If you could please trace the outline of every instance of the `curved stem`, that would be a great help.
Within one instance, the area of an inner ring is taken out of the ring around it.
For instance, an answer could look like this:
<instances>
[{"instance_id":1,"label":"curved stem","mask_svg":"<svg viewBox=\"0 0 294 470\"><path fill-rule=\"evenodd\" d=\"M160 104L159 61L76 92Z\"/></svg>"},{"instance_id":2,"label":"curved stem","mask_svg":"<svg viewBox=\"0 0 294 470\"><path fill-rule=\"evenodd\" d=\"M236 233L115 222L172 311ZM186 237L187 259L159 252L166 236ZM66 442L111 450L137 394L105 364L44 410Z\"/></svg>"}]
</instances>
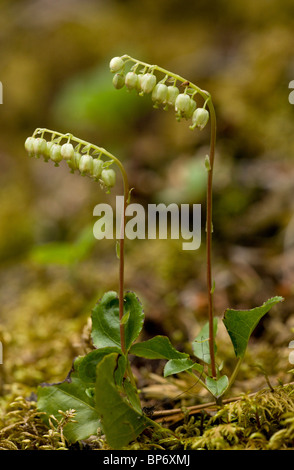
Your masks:
<instances>
[{"instance_id":1,"label":"curved stem","mask_svg":"<svg viewBox=\"0 0 294 470\"><path fill-rule=\"evenodd\" d=\"M123 210L121 222L121 228L119 246L119 308L120 330L121 343L121 347L124 355L126 352L125 343L124 326L122 322L124 305L124 249L125 227L125 214L129 196L129 188L127 176L123 166L119 164L122 173L124 186L124 193Z\"/></svg>"},{"instance_id":2,"label":"curved stem","mask_svg":"<svg viewBox=\"0 0 294 470\"><path fill-rule=\"evenodd\" d=\"M215 151L216 133L216 119L214 107L211 99L211 95L205 90L203 90L182 77L156 65L151 65L136 59L135 59L128 55L123 55L122 58L126 62L133 62L136 70L139 64L151 73L156 71L164 74L165 76L164 80L170 78L174 78L174 86L178 80L185 88L185 93L188 88L200 94L204 100L204 108L208 106L210 115L211 125L210 151L209 158L209 164L207 184L207 196L206 219L206 247L207 269L207 285L208 307L209 331L209 346L211 362L211 369L212 377L216 377L216 371L214 347L214 342L213 319L214 314L213 309L213 302L212 269L211 267L212 263L211 257L212 247L212 189L213 171Z\"/></svg>"},{"instance_id":3,"label":"curved stem","mask_svg":"<svg viewBox=\"0 0 294 470\"><path fill-rule=\"evenodd\" d=\"M207 284L208 306L209 328L209 348L210 352L212 376L216 377L215 357L214 348L213 314L214 316L213 308L212 273L211 247L212 245L212 190L213 171L215 151L216 133L216 119L214 107L211 100L208 100L208 104L211 122L211 131L210 150L209 159L210 167L208 171L207 188L207 196L206 219L206 248L207 270Z\"/></svg>"},{"instance_id":4,"label":"curved stem","mask_svg":"<svg viewBox=\"0 0 294 470\"><path fill-rule=\"evenodd\" d=\"M122 213L120 234L119 245L119 303L120 336L122 351L124 355L126 352L125 341L124 326L122 322L124 311L124 249L125 227L125 214L130 192L127 174L124 167L121 162L117 158L105 151L104 151L118 166L122 175L123 180L124 194L123 209Z\"/></svg>"},{"instance_id":5,"label":"curved stem","mask_svg":"<svg viewBox=\"0 0 294 470\"><path fill-rule=\"evenodd\" d=\"M204 100L204 107L208 106L210 115L211 125L210 151L209 158L210 167L208 171L207 190L206 226L206 247L207 269L207 285L208 307L209 329L209 346L211 362L211 372L213 377L216 377L216 372L214 346L213 315L214 317L213 306L212 277L211 258L212 246L212 189L213 171L215 151L216 133L216 119L214 107L211 98L210 94L206 91L189 82L182 77L156 65L151 65L126 55L122 56L126 63L130 61L135 63L136 67L140 64L146 68L152 73L155 71L165 74L165 78L169 77L174 79L174 86L178 80L179 82L186 86L185 91L187 90L187 87L191 88L201 95Z\"/></svg>"},{"instance_id":6,"label":"curved stem","mask_svg":"<svg viewBox=\"0 0 294 470\"><path fill-rule=\"evenodd\" d=\"M126 356L126 372L135 390L136 390L136 382L133 375L130 364L125 344L125 338L124 325L122 321L124 313L124 251L125 245L124 241L125 237L125 216L126 208L129 202L130 192L127 175L125 170L123 166L119 160L115 158L115 162L120 169L123 179L124 193L123 209L122 213L120 234L119 247L119 309L120 331L120 337L122 353Z\"/></svg>"},{"instance_id":7,"label":"curved stem","mask_svg":"<svg viewBox=\"0 0 294 470\"><path fill-rule=\"evenodd\" d=\"M174 85L178 81L182 83L182 84L186 84L187 83L189 85L185 85L192 88L198 92L204 99L210 99L210 94L205 90L203 90L194 84L189 82L184 78L179 75L169 71L157 65L151 65L149 64L133 58L127 55L123 55L121 59L126 59L125 62L126 63L129 61L134 62L136 66L137 65L139 64L148 69L152 74L155 70L163 74L174 79Z\"/></svg>"},{"instance_id":8,"label":"curved stem","mask_svg":"<svg viewBox=\"0 0 294 470\"><path fill-rule=\"evenodd\" d=\"M122 353L126 355L125 337L123 321L124 307L124 248L125 226L125 213L129 198L129 193L130 193L127 175L124 167L119 159L103 148L90 143L77 137L76 137L69 133L65 134L45 128L36 128L33 134L33 138L39 134L42 138L47 132L51 137L51 141L60 143L64 140L76 144L75 150L84 153L90 154L92 150L92 156L95 155L103 155L118 166L119 169L123 178L124 198L121 221L121 225L119 241L119 308L120 332L120 336ZM134 381L127 358L127 368L130 379L134 385Z\"/></svg>"},{"instance_id":9,"label":"curved stem","mask_svg":"<svg viewBox=\"0 0 294 470\"><path fill-rule=\"evenodd\" d=\"M125 224L125 212L128 201L129 193L129 187L127 175L123 165L122 164L119 159L103 148L97 146L76 137L71 134L64 134L44 128L37 128L34 133L33 136L41 134L42 138L45 133L49 133L53 139L58 138L60 142L63 139L67 139L78 144L79 147L82 146L89 152L91 148L96 154L103 154L116 164L118 166L123 178L124 194L123 214L122 214L120 238L119 272L119 308L120 330L120 335L122 352L125 354L126 350L125 346L124 327L122 323L124 302L124 246Z\"/></svg>"}]
</instances>

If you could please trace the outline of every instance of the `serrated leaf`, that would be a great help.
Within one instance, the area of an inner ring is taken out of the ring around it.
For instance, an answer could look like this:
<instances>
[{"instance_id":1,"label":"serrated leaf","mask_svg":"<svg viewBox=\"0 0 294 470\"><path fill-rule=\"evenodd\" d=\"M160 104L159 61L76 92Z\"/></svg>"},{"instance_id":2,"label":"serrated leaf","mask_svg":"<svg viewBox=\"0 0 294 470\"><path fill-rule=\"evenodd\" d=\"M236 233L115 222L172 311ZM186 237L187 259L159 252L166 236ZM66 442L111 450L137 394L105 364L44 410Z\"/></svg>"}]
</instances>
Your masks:
<instances>
[{"instance_id":1,"label":"serrated leaf","mask_svg":"<svg viewBox=\"0 0 294 470\"><path fill-rule=\"evenodd\" d=\"M165 377L185 371L192 369L196 369L196 370L201 373L203 372L203 368L204 367L199 364L197 364L189 358L184 358L180 359L172 359L167 362L164 368L164 377Z\"/></svg>"},{"instance_id":2,"label":"serrated leaf","mask_svg":"<svg viewBox=\"0 0 294 470\"><path fill-rule=\"evenodd\" d=\"M192 343L192 347L194 355L199 359L206 363L206 364L210 364L211 360L210 358L209 339L209 323L206 323L201 330L195 339ZM217 332L217 328L218 322L217 318L214 318L213 323L214 335L214 339ZM214 351L216 352L217 348L215 343L214 345Z\"/></svg>"},{"instance_id":3,"label":"serrated leaf","mask_svg":"<svg viewBox=\"0 0 294 470\"><path fill-rule=\"evenodd\" d=\"M247 310L241 310L227 309L224 315L223 322L231 339L234 349L236 357L243 357L247 347L250 336L261 319L275 304L284 300L283 297L276 296L264 302L262 306Z\"/></svg>"},{"instance_id":4,"label":"serrated leaf","mask_svg":"<svg viewBox=\"0 0 294 470\"><path fill-rule=\"evenodd\" d=\"M59 419L63 417L58 410L65 412L71 409L75 410L74 422L70 422L65 425L63 429L64 434L67 440L71 442L75 442L96 434L98 429L101 425L99 419L99 415L95 407L94 399L86 393L85 385L79 377L71 376L71 383L65 382L58 385L39 387L37 392L38 396L37 405L38 410L46 413L46 416L41 415L43 420L48 424L48 418L52 415Z\"/></svg>"},{"instance_id":5,"label":"serrated leaf","mask_svg":"<svg viewBox=\"0 0 294 470\"><path fill-rule=\"evenodd\" d=\"M121 347L120 340L119 300L116 292L110 291L105 294L92 311L92 338L94 346L98 348L109 347ZM124 297L124 317L126 321L124 325L125 337L125 345L127 351L137 338L142 330L144 319L144 314L142 306L139 300L133 292L127 292Z\"/></svg>"},{"instance_id":6,"label":"serrated leaf","mask_svg":"<svg viewBox=\"0 0 294 470\"><path fill-rule=\"evenodd\" d=\"M117 347L121 348L120 339L119 305L117 293L111 291L106 293L105 293L101 299L92 310L92 338L94 346L98 348L109 347Z\"/></svg>"},{"instance_id":7,"label":"serrated leaf","mask_svg":"<svg viewBox=\"0 0 294 470\"><path fill-rule=\"evenodd\" d=\"M75 361L74 366L77 373L81 380L88 386L91 384L95 384L96 380L96 366L106 355L114 352L119 353L121 352L120 348L116 347L106 347L104 348L96 349L90 352L86 355L82 357L77 358Z\"/></svg>"},{"instance_id":8,"label":"serrated leaf","mask_svg":"<svg viewBox=\"0 0 294 470\"><path fill-rule=\"evenodd\" d=\"M115 384L114 377L114 372L117 362L117 354L111 354L104 357L102 361L97 366L96 397L96 409L99 415L108 445L114 449L118 450L123 448L136 438L142 431L153 423L144 414L131 406L126 398L122 397L118 389Z\"/></svg>"},{"instance_id":9,"label":"serrated leaf","mask_svg":"<svg viewBox=\"0 0 294 470\"><path fill-rule=\"evenodd\" d=\"M185 358L189 357L188 354L177 351L172 345L168 337L158 335L154 337L147 341L141 342L135 344L131 347L129 353L137 356L142 357L149 359L178 359Z\"/></svg>"},{"instance_id":10,"label":"serrated leaf","mask_svg":"<svg viewBox=\"0 0 294 470\"><path fill-rule=\"evenodd\" d=\"M142 305L140 301L136 295L132 292L127 292L124 297L125 302L124 305L124 315L129 314L128 318L125 324L125 340L126 350L130 350L129 349L133 343L138 337L143 327L144 321L144 313Z\"/></svg>"},{"instance_id":11,"label":"serrated leaf","mask_svg":"<svg viewBox=\"0 0 294 470\"><path fill-rule=\"evenodd\" d=\"M209 377L206 377L206 385L209 390L215 398L218 398L223 395L229 384L229 382L228 377L225 375L217 379Z\"/></svg>"}]
</instances>

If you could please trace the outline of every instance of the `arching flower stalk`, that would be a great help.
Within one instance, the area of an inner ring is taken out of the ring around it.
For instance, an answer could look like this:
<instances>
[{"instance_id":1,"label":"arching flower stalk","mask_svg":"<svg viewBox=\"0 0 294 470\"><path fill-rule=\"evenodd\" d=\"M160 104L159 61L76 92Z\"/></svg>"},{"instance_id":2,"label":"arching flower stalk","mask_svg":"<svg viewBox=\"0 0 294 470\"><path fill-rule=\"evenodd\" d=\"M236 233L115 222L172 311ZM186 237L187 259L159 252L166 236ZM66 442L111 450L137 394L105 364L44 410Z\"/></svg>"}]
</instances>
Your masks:
<instances>
[{"instance_id":1,"label":"arching flower stalk","mask_svg":"<svg viewBox=\"0 0 294 470\"><path fill-rule=\"evenodd\" d=\"M206 125L210 118L210 152L205 164L208 173L207 178L206 223L206 252L207 274L208 315L209 325L209 347L211 363L211 371L212 377L216 377L216 370L214 344L213 311L213 291L211 259L212 253L212 186L216 136L216 119L214 107L210 94L184 78L165 69L156 65L152 65L133 58L128 55L124 55L120 57L114 57L110 62L110 71L114 74L113 81L114 88L121 89L125 85L129 91L134 90L140 95L150 94L155 108L162 106L163 110L173 109L177 120L185 119L191 120L190 129L193 130L196 128L202 130ZM203 102L202 106L198 107L195 97L200 97L201 102Z\"/></svg>"},{"instance_id":2,"label":"arching flower stalk","mask_svg":"<svg viewBox=\"0 0 294 470\"><path fill-rule=\"evenodd\" d=\"M119 159L103 148L97 146L76 137L69 133L65 134L43 128L37 128L34 132L32 136L27 138L25 142L25 147L28 153L32 157L39 158L43 157L46 162L50 160L54 161L55 166L59 166L60 162L64 160L66 161L72 173L79 171L81 175L89 177L100 184L101 188L109 192L116 182L116 173L111 166L115 164L119 169L122 175L124 191L124 205L122 213L121 228L119 243L119 310L121 349L125 354L125 346L124 327L122 319L124 312L124 248L125 226L125 211L130 197L129 185L127 175L124 167Z\"/></svg>"}]
</instances>

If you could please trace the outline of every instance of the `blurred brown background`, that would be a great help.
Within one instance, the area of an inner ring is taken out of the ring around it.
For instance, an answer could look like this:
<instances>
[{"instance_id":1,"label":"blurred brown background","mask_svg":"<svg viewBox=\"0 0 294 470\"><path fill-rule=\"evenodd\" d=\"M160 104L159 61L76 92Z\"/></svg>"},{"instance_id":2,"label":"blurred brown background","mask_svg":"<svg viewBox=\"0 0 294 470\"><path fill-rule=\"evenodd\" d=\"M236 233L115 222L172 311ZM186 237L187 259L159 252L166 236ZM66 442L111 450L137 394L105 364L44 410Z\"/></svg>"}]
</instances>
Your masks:
<instances>
[{"instance_id":1,"label":"blurred brown background","mask_svg":"<svg viewBox=\"0 0 294 470\"><path fill-rule=\"evenodd\" d=\"M149 63L155 63L184 77L211 92L216 109L218 126L214 187L213 275L216 283L215 300L216 313L220 318L227 307L254 307L274 295L283 295L287 300L264 320L254 336L265 342L255 353L269 372L287 371L288 343L293 338L294 222L293 214L294 166L294 106L289 103L289 82L294 79L294 5L292 0L221 0L181 2L177 0L116 0L38 0L26 1L2 0L0 4L0 79L3 85L3 103L0 107L0 338L4 346L3 384L13 382L34 385L41 380L59 380L76 353L75 345L95 303L104 291L117 288L118 269L114 241L95 241L92 235L94 206L100 202L114 202L115 194L121 194L121 182L109 197L92 181L77 174L71 175L65 165L55 168L52 164L29 158L24 149L24 141L38 126L71 133L107 149L123 161L127 169L133 190L133 201L146 205L152 202L201 203L204 211L206 176L203 160L209 146L209 129L191 132L186 122L177 123L172 112L154 110L150 99L114 89L108 66L111 57L126 53ZM204 229L201 250L184 252L176 240L140 240L126 243L126 288L136 292L144 304L146 315L145 335L168 334L174 343L184 347L206 319ZM261 353L268 346L268 357Z\"/></svg>"}]
</instances>

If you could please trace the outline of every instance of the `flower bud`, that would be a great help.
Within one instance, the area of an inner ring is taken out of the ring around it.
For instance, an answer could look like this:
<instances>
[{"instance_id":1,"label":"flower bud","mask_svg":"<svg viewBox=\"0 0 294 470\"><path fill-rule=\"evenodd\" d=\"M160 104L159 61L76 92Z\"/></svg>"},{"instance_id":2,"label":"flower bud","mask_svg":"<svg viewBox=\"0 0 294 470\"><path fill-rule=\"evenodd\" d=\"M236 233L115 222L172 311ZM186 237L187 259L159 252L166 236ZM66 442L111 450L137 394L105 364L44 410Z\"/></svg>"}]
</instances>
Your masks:
<instances>
[{"instance_id":1,"label":"flower bud","mask_svg":"<svg viewBox=\"0 0 294 470\"><path fill-rule=\"evenodd\" d=\"M178 95L179 95L179 91L178 87L174 86L168 86L167 89L167 96L166 100L168 105L173 106L175 106L175 102Z\"/></svg>"},{"instance_id":2,"label":"flower bud","mask_svg":"<svg viewBox=\"0 0 294 470\"><path fill-rule=\"evenodd\" d=\"M118 72L122 69L124 65L124 61L119 57L115 57L112 59L111 60L109 65L111 72Z\"/></svg>"},{"instance_id":3,"label":"flower bud","mask_svg":"<svg viewBox=\"0 0 294 470\"><path fill-rule=\"evenodd\" d=\"M67 160L71 159L74 155L74 149L72 144L68 143L61 145L61 154L63 159Z\"/></svg>"},{"instance_id":4,"label":"flower bud","mask_svg":"<svg viewBox=\"0 0 294 470\"><path fill-rule=\"evenodd\" d=\"M154 88L152 92L152 100L156 102L155 107L157 103L159 104L163 104L166 100L167 96L168 88L165 84L161 83L158 83Z\"/></svg>"},{"instance_id":5,"label":"flower bud","mask_svg":"<svg viewBox=\"0 0 294 470\"><path fill-rule=\"evenodd\" d=\"M143 75L141 79L141 88L142 92L146 94L151 93L156 84L156 78L153 74L149 73L147 73Z\"/></svg>"},{"instance_id":6,"label":"flower bud","mask_svg":"<svg viewBox=\"0 0 294 470\"><path fill-rule=\"evenodd\" d=\"M110 168L102 170L101 174L101 178L104 184L109 188L114 186L116 181L116 174L114 170Z\"/></svg>"},{"instance_id":7,"label":"flower bud","mask_svg":"<svg viewBox=\"0 0 294 470\"><path fill-rule=\"evenodd\" d=\"M129 91L130 90L137 88L138 80L138 76L136 73L132 72L128 72L125 78L125 84Z\"/></svg>"},{"instance_id":8,"label":"flower bud","mask_svg":"<svg viewBox=\"0 0 294 470\"><path fill-rule=\"evenodd\" d=\"M36 138L34 142L34 153L37 159L38 158L41 156L46 156L47 147L47 143L45 139L41 138Z\"/></svg>"},{"instance_id":9,"label":"flower bud","mask_svg":"<svg viewBox=\"0 0 294 470\"><path fill-rule=\"evenodd\" d=\"M175 110L185 115L185 114L189 112L190 106L190 97L188 94L182 93L178 95L175 101Z\"/></svg>"},{"instance_id":10,"label":"flower bud","mask_svg":"<svg viewBox=\"0 0 294 470\"><path fill-rule=\"evenodd\" d=\"M82 155L78 152L74 152L74 155L72 159L74 163L75 167L75 169L78 169L79 167L80 160Z\"/></svg>"},{"instance_id":11,"label":"flower bud","mask_svg":"<svg viewBox=\"0 0 294 470\"><path fill-rule=\"evenodd\" d=\"M138 73L137 87L137 91L139 94L143 94L141 86L142 82L142 79L144 75L141 72L139 75Z\"/></svg>"},{"instance_id":12,"label":"flower bud","mask_svg":"<svg viewBox=\"0 0 294 470\"><path fill-rule=\"evenodd\" d=\"M34 153L34 146L35 138L33 137L28 137L25 142L25 148L27 152L28 152L30 156L31 155Z\"/></svg>"},{"instance_id":13,"label":"flower bud","mask_svg":"<svg viewBox=\"0 0 294 470\"><path fill-rule=\"evenodd\" d=\"M46 162L50 159L50 151L52 147L54 144L54 142L52 141L48 141L47 143L46 156L44 156L45 163Z\"/></svg>"},{"instance_id":14,"label":"flower bud","mask_svg":"<svg viewBox=\"0 0 294 470\"><path fill-rule=\"evenodd\" d=\"M114 76L112 81L115 88L118 89L122 89L125 84L125 78L124 74L120 73L116 73Z\"/></svg>"},{"instance_id":15,"label":"flower bud","mask_svg":"<svg viewBox=\"0 0 294 470\"><path fill-rule=\"evenodd\" d=\"M50 152L50 156L51 160L55 162L56 166L58 166L58 163L62 160L61 149L62 147L58 144L53 144L51 147Z\"/></svg>"},{"instance_id":16,"label":"flower bud","mask_svg":"<svg viewBox=\"0 0 294 470\"><path fill-rule=\"evenodd\" d=\"M196 109L197 105L195 100L191 98L190 99L190 104L188 112L185 115L186 119L187 119L191 118L193 114Z\"/></svg>"},{"instance_id":17,"label":"flower bud","mask_svg":"<svg viewBox=\"0 0 294 470\"><path fill-rule=\"evenodd\" d=\"M190 126L191 129L195 129L195 127L199 128L201 130L205 127L209 119L209 113L206 109L202 108L197 108L194 112L192 118L192 126Z\"/></svg>"},{"instance_id":18,"label":"flower bud","mask_svg":"<svg viewBox=\"0 0 294 470\"><path fill-rule=\"evenodd\" d=\"M47 155L50 155L50 150L54 143L53 141L48 141L47 144L47 153L46 151Z\"/></svg>"},{"instance_id":19,"label":"flower bud","mask_svg":"<svg viewBox=\"0 0 294 470\"><path fill-rule=\"evenodd\" d=\"M92 174L93 164L93 158L89 155L87 154L85 154L81 156L79 163L79 169L82 175L88 174Z\"/></svg>"},{"instance_id":20,"label":"flower bud","mask_svg":"<svg viewBox=\"0 0 294 470\"><path fill-rule=\"evenodd\" d=\"M97 159L93 159L93 165L92 176L96 179L98 179L100 176L103 168L103 164L104 164L102 160L95 158Z\"/></svg>"},{"instance_id":21,"label":"flower bud","mask_svg":"<svg viewBox=\"0 0 294 470\"><path fill-rule=\"evenodd\" d=\"M74 173L75 170L79 169L79 163L81 158L81 154L80 153L75 151L74 154L71 159L67 160L66 161L71 171L71 173Z\"/></svg>"}]
</instances>

